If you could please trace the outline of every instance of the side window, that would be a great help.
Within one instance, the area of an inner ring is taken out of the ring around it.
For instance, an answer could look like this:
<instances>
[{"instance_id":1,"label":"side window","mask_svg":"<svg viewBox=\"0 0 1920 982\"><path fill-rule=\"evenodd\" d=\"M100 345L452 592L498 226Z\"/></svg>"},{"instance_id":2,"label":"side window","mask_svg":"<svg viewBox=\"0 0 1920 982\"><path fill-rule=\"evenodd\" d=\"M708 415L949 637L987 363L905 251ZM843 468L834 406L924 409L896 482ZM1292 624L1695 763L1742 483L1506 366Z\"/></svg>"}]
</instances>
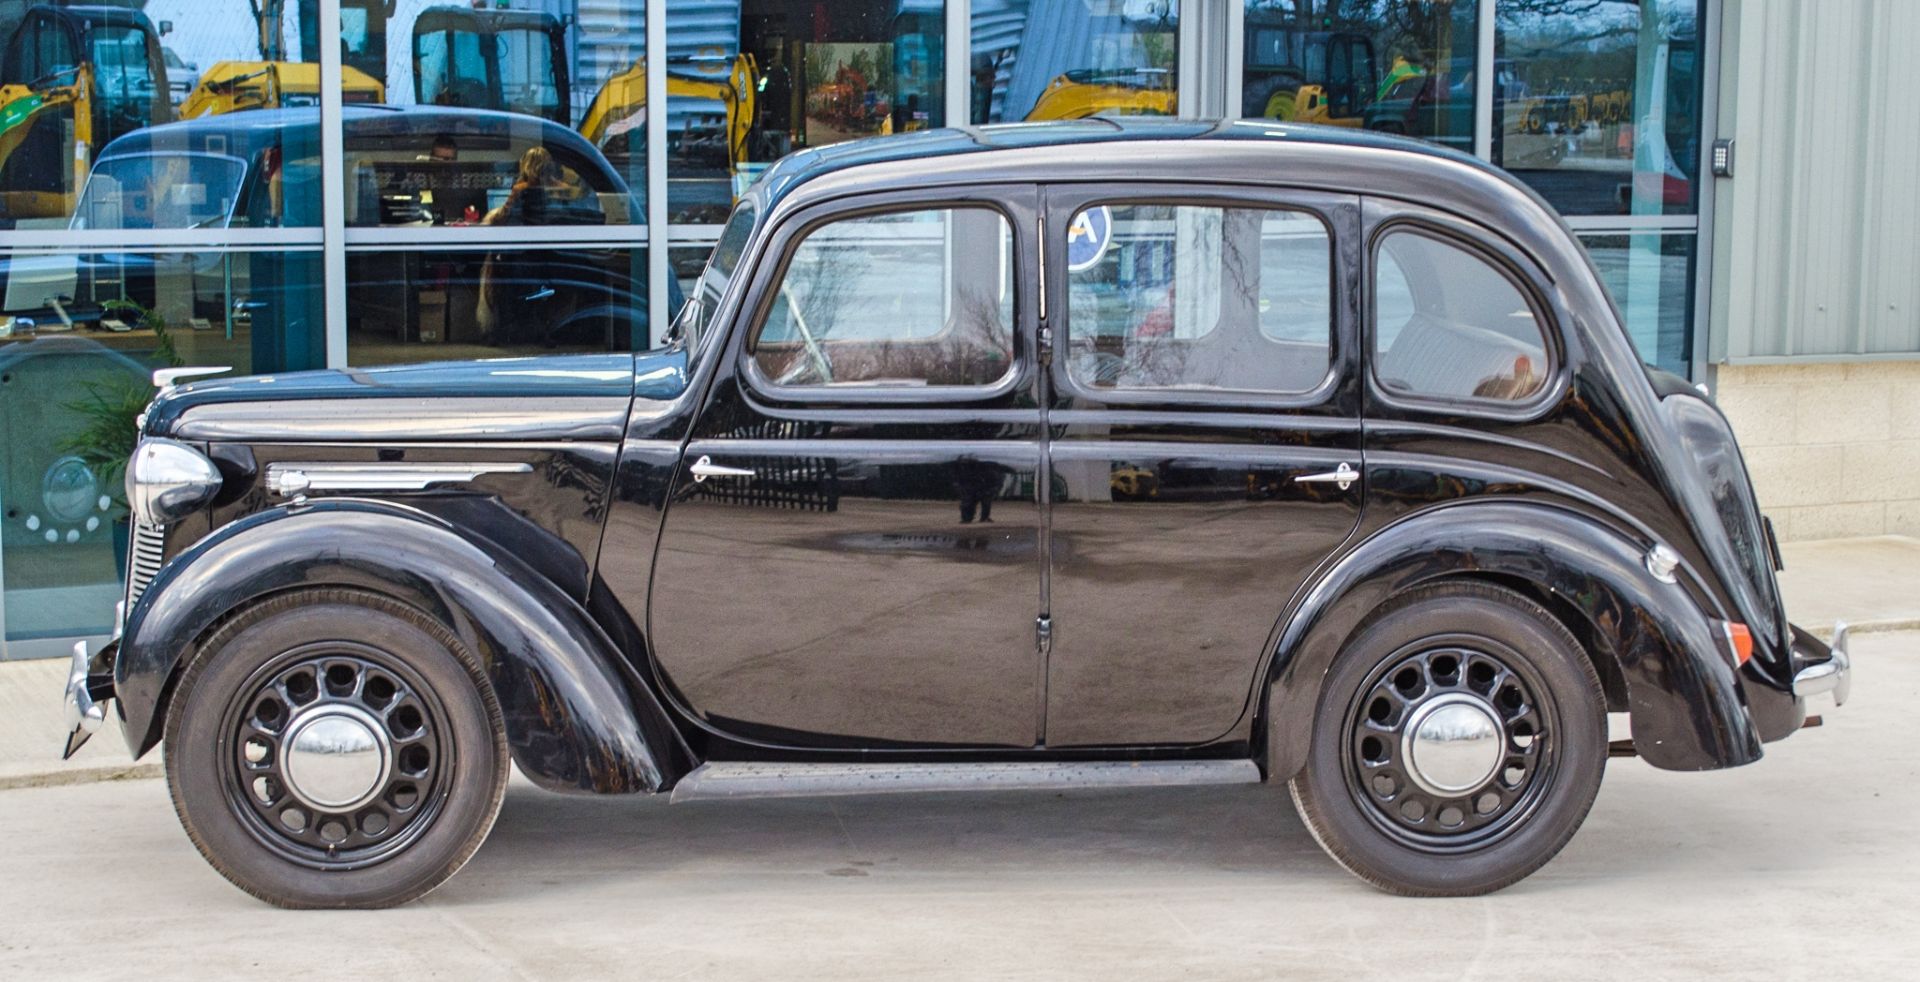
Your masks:
<instances>
[{"instance_id":1,"label":"side window","mask_svg":"<svg viewBox=\"0 0 1920 982\"><path fill-rule=\"evenodd\" d=\"M1099 390L1223 390L1297 395L1315 389L1329 372L1332 328L1331 241L1326 225L1308 213L1287 210L1154 204L1099 205L1076 214L1066 233L1069 265L1068 372L1077 385Z\"/></svg>"},{"instance_id":2,"label":"side window","mask_svg":"<svg viewBox=\"0 0 1920 982\"><path fill-rule=\"evenodd\" d=\"M792 250L772 305L753 341L752 356L762 376L788 386L986 386L1004 379L1013 367L1012 229L1002 214L989 208L969 207L895 212L839 220L815 228Z\"/></svg>"},{"instance_id":3,"label":"side window","mask_svg":"<svg viewBox=\"0 0 1920 982\"><path fill-rule=\"evenodd\" d=\"M1523 401L1541 392L1547 381L1548 363L1544 335L1532 305L1514 282L1480 255L1463 247L1421 231L1392 231L1381 239L1375 263L1375 317L1373 355L1376 378L1389 391L1413 396Z\"/></svg>"}]
</instances>

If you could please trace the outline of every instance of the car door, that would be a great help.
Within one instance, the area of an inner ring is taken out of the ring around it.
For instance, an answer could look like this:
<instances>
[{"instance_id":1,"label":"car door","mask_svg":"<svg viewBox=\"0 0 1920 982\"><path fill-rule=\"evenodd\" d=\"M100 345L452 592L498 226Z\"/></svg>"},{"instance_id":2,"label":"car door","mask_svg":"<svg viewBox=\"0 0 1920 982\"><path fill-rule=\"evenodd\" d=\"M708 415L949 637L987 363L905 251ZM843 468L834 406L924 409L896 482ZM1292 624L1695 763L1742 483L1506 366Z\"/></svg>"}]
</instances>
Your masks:
<instances>
[{"instance_id":1,"label":"car door","mask_svg":"<svg viewBox=\"0 0 1920 982\"><path fill-rule=\"evenodd\" d=\"M1036 208L1030 187L871 195L803 211L772 230L674 480L655 566L649 629L660 671L685 705L708 725L739 738L811 747L1030 747L1038 741L1041 679L1035 629L1040 600L1040 412L1030 343L1032 298L1015 271L1029 268Z\"/></svg>"},{"instance_id":2,"label":"car door","mask_svg":"<svg viewBox=\"0 0 1920 982\"><path fill-rule=\"evenodd\" d=\"M1042 331L1051 352L1048 459L1051 475L1046 742L1049 747L1205 743L1225 737L1242 718L1284 604L1356 528L1362 499L1361 417L1356 332L1358 199L1346 195L1199 186L1083 185L1047 191L1048 297Z\"/></svg>"}]
</instances>

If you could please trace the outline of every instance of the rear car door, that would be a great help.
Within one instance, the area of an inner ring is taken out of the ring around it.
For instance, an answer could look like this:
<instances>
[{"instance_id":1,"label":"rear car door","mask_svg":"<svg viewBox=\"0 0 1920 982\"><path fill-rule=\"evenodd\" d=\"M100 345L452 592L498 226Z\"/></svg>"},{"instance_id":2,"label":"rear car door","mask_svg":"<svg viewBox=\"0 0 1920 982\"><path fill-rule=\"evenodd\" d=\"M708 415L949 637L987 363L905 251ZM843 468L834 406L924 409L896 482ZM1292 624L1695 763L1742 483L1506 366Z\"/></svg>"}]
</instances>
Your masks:
<instances>
[{"instance_id":1,"label":"rear car door","mask_svg":"<svg viewBox=\"0 0 1920 982\"><path fill-rule=\"evenodd\" d=\"M662 531L650 604L650 633L659 667L677 696L706 724L737 738L805 747L1031 747L1038 741L1041 679L1034 625L1040 602L1040 419L1031 338L1033 291L1022 288L1017 270L1033 268L1034 192L1022 187L870 195L802 211L774 228L680 464Z\"/></svg>"},{"instance_id":2,"label":"rear car door","mask_svg":"<svg viewBox=\"0 0 1920 982\"><path fill-rule=\"evenodd\" d=\"M1051 475L1046 742L1049 747L1205 743L1226 737L1242 717L1283 605L1357 526L1362 498L1361 417L1356 325L1358 199L1350 196L1234 187L1077 185L1046 192L1048 286L1042 334L1051 351L1048 459Z\"/></svg>"}]
</instances>

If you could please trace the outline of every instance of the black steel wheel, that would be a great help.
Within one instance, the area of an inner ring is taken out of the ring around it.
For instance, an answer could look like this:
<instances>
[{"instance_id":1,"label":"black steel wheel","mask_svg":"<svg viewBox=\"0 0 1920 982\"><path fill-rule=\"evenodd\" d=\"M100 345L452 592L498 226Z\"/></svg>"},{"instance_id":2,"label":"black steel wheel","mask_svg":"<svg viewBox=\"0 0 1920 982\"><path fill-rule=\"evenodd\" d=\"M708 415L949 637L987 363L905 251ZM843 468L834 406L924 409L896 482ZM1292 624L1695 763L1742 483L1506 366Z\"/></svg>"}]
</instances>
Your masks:
<instances>
[{"instance_id":1,"label":"black steel wheel","mask_svg":"<svg viewBox=\"0 0 1920 982\"><path fill-rule=\"evenodd\" d=\"M1548 688L1522 657L1496 639L1468 634L1421 639L1387 659L1356 692L1343 725L1349 736L1345 769L1348 791L1378 829L1413 848L1442 853L1472 850L1492 842L1521 822L1553 779L1558 712Z\"/></svg>"},{"instance_id":2,"label":"black steel wheel","mask_svg":"<svg viewBox=\"0 0 1920 982\"><path fill-rule=\"evenodd\" d=\"M449 631L413 608L376 594L346 589L315 589L280 595L228 619L194 652L168 707L165 737L167 775L175 806L190 839L216 869L247 892L286 907L378 907L401 903L424 894L452 876L485 840L504 794L509 762L500 710L482 668Z\"/></svg>"},{"instance_id":3,"label":"black steel wheel","mask_svg":"<svg viewBox=\"0 0 1920 982\"><path fill-rule=\"evenodd\" d=\"M293 862L324 870L348 870L379 861L401 849L431 824L441 805L444 707L420 676L389 653L364 644L330 641L300 646L263 665L236 692L227 709L230 758L237 779L224 783L230 805L259 843Z\"/></svg>"},{"instance_id":4,"label":"black steel wheel","mask_svg":"<svg viewBox=\"0 0 1920 982\"><path fill-rule=\"evenodd\" d=\"M1578 828L1596 795L1606 760L1605 702L1593 666L1570 633L1546 610L1514 591L1475 582L1420 588L1394 600L1357 631L1326 678L1318 706L1308 765L1290 784L1296 805L1316 839L1341 865L1384 890L1411 895L1466 895L1490 892L1522 879L1555 856Z\"/></svg>"}]
</instances>

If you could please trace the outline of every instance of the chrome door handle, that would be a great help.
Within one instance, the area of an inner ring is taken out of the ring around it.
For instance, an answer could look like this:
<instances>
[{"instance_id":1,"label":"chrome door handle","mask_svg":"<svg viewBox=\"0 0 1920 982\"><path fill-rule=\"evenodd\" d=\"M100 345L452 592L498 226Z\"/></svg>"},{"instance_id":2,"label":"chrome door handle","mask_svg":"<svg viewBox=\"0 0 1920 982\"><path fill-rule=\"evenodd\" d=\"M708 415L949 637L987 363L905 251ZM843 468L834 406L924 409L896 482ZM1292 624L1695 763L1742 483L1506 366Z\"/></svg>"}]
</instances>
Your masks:
<instances>
[{"instance_id":1,"label":"chrome door handle","mask_svg":"<svg viewBox=\"0 0 1920 982\"><path fill-rule=\"evenodd\" d=\"M708 477L753 477L756 472L752 469L728 467L712 463L710 456L702 455L689 469L696 483L704 482Z\"/></svg>"},{"instance_id":2,"label":"chrome door handle","mask_svg":"<svg viewBox=\"0 0 1920 982\"><path fill-rule=\"evenodd\" d=\"M1334 471L1295 476L1295 482L1300 484L1319 483L1336 483L1341 491L1347 490L1359 477L1359 472L1345 462L1341 462Z\"/></svg>"}]
</instances>

